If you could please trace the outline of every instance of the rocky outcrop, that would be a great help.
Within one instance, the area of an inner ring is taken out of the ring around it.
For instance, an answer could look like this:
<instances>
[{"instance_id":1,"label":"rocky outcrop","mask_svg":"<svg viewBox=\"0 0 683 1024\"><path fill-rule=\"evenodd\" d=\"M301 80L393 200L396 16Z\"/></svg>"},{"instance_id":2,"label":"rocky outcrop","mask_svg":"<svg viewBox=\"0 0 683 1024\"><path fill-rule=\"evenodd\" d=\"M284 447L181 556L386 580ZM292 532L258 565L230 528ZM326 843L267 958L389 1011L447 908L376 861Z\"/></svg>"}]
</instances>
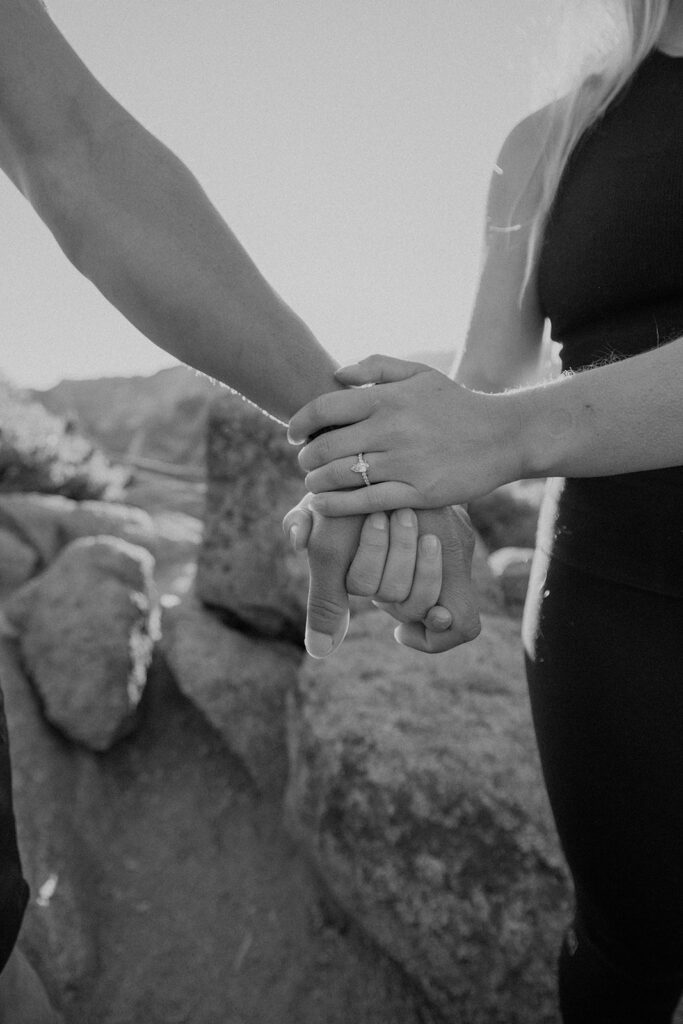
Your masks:
<instances>
[{"instance_id":1,"label":"rocky outcrop","mask_svg":"<svg viewBox=\"0 0 683 1024\"><path fill-rule=\"evenodd\" d=\"M0 539L15 556L15 578L47 569L6 603L5 632L13 628L34 687L11 699L17 743L20 832L34 894L23 939L61 993L78 993L72 1018L138 1020L185 1019L212 1024L233 1010L235 1018L338 1024L410 1024L436 1016L454 1024L519 1024L556 1022L553 963L567 909L567 886L540 780L523 682L518 613L527 557L488 549L530 543L536 520L536 483L505 488L471 506L477 537L472 572L484 616L480 638L445 655L425 657L393 643L391 621L355 599L350 637L329 661L300 661L307 588L306 561L291 554L280 530L280 518L303 494L301 474L283 428L231 393L219 392L209 420L207 515L195 596L189 592L200 524L154 507L155 516L130 507L28 495L0 496ZM146 689L144 726L124 743L114 743L134 723L150 645L150 555L157 555L156 577L165 593L163 632ZM364 934L362 968L334 999L327 992L346 940L326 923L301 942L301 920L342 922L350 935ZM370 963L400 965L402 978L383 990ZM305 857L278 830L282 795L289 829ZM42 724L34 694L62 734ZM311 887L306 862L314 866L324 897ZM324 957L304 979L298 973L321 950ZM85 976L98 992L83 997ZM418 993L413 1013L403 993Z\"/></svg>"},{"instance_id":2,"label":"rocky outcrop","mask_svg":"<svg viewBox=\"0 0 683 1024\"><path fill-rule=\"evenodd\" d=\"M0 528L0 592L21 585L33 576L39 566L39 557L32 547L18 539L15 534L6 529Z\"/></svg>"},{"instance_id":3,"label":"rocky outcrop","mask_svg":"<svg viewBox=\"0 0 683 1024\"><path fill-rule=\"evenodd\" d=\"M74 501L61 496L26 493L0 495L0 590L5 592L19 585L52 562L61 550L72 541L87 536L113 536L146 548L155 556L155 578L160 592L182 593L188 589L194 577L194 569L202 532L202 523L198 518L175 511L161 511L151 515L141 508L126 504L98 501Z\"/></svg>"},{"instance_id":4,"label":"rocky outcrop","mask_svg":"<svg viewBox=\"0 0 683 1024\"><path fill-rule=\"evenodd\" d=\"M77 538L99 535L113 536L152 549L155 543L155 531L151 517L144 510L126 505L103 501L76 501L61 496L25 493L0 494L0 527L13 534L36 551L43 567L49 564L63 547Z\"/></svg>"},{"instance_id":5,"label":"rocky outcrop","mask_svg":"<svg viewBox=\"0 0 683 1024\"><path fill-rule=\"evenodd\" d=\"M307 592L307 571L304 563L292 554L282 534L281 521L284 514L302 498L304 490L294 448L288 444L283 427L234 394L223 391L211 405L208 423L207 461L209 474L204 538L198 561L197 594L206 604L225 609L242 622L264 634L303 638Z\"/></svg>"},{"instance_id":6,"label":"rocky outcrop","mask_svg":"<svg viewBox=\"0 0 683 1024\"><path fill-rule=\"evenodd\" d=\"M292 644L250 636L226 626L190 594L181 603L164 610L161 651L180 689L197 707L224 739L229 750L241 760L259 790L271 794L281 794L287 779L287 754L285 720L285 697L293 687L303 652Z\"/></svg>"},{"instance_id":7,"label":"rocky outcrop","mask_svg":"<svg viewBox=\"0 0 683 1024\"><path fill-rule=\"evenodd\" d=\"M506 605L510 612L515 615L522 613L528 587L529 579L534 552L534 548L504 547L493 552L489 557L488 562L494 577L499 583L505 598Z\"/></svg>"},{"instance_id":8,"label":"rocky outcrop","mask_svg":"<svg viewBox=\"0 0 683 1024\"><path fill-rule=\"evenodd\" d=\"M19 941L38 969L67 1024L167 1024L184 1021L200 1024L245 1021L286 1024L423 1024L429 1018L395 966L339 928L280 825L278 803L260 799L219 735L175 688L159 658L153 662L145 695L147 714L139 732L103 755L66 741L43 720L32 688L20 671L13 645L0 643L0 684L5 694L12 745L15 803L24 871L33 891Z\"/></svg>"},{"instance_id":9,"label":"rocky outcrop","mask_svg":"<svg viewBox=\"0 0 683 1024\"><path fill-rule=\"evenodd\" d=\"M306 662L290 705L290 783L286 797L289 825L326 885L349 915L416 981L448 1022L474 1024L528 1024L531 1006L536 1024L556 1021L553 965L566 908L566 882L542 785L527 708L518 625L504 617L483 616L483 632L477 640L439 657L426 657L394 646L375 612L356 620L344 646L332 660Z\"/></svg>"},{"instance_id":10,"label":"rocky outcrop","mask_svg":"<svg viewBox=\"0 0 683 1024\"><path fill-rule=\"evenodd\" d=\"M510 483L500 487L489 493L468 503L468 511L475 528L483 539L489 550L495 550L502 547L533 547L544 484L543 480L533 479Z\"/></svg>"},{"instance_id":11,"label":"rocky outcrop","mask_svg":"<svg viewBox=\"0 0 683 1024\"><path fill-rule=\"evenodd\" d=\"M480 613L499 614L506 614L506 599L500 581L493 572L489 563L488 552L481 538L475 532L475 542L472 558L471 577L476 593Z\"/></svg>"},{"instance_id":12,"label":"rocky outcrop","mask_svg":"<svg viewBox=\"0 0 683 1024\"><path fill-rule=\"evenodd\" d=\"M4 617L18 633L24 664L40 696L47 719L65 735L94 750L103 751L134 728L157 628L152 590L152 557L146 550L115 538L84 538L69 545L46 571L14 594L4 606Z\"/></svg>"}]
</instances>

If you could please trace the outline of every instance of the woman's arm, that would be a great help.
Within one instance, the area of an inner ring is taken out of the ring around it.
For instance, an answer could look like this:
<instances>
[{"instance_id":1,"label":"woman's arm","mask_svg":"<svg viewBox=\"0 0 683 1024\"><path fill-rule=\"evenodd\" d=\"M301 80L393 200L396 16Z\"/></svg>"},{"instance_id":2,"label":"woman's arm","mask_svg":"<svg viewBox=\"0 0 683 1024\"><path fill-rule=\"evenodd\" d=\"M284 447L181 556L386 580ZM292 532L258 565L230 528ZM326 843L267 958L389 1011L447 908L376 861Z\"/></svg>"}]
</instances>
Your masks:
<instances>
[{"instance_id":1,"label":"woman's arm","mask_svg":"<svg viewBox=\"0 0 683 1024\"><path fill-rule=\"evenodd\" d=\"M470 500L512 480L537 476L606 476L683 464L683 338L653 350L613 364L565 376L553 382L503 394L492 395L466 390L427 366L377 356L340 375L344 382L359 384L376 379L397 381L371 389L381 395L375 399L364 390L352 393L350 403L335 403L331 394L303 411L303 422L314 407L323 412L309 421L353 424L324 436L325 453L321 455L318 440L302 450L302 464L320 463L306 477L306 486L315 493L310 506L327 517L409 506L417 509ZM363 449L372 486L353 489L352 452Z\"/></svg>"},{"instance_id":2,"label":"woman's arm","mask_svg":"<svg viewBox=\"0 0 683 1024\"><path fill-rule=\"evenodd\" d=\"M683 338L626 360L517 390L504 390L523 382L538 366L543 326L532 275L520 304L517 300L525 275L527 226L537 200L538 143L547 137L552 109L548 108L516 128L503 148L489 196L485 263L466 348L455 373L457 384L428 367L377 356L335 373L346 386L380 382L376 388L322 396L298 413L290 423L290 436L296 441L331 423L343 428L323 435L302 450L300 457L309 490L320 492L311 505L327 515L410 506L417 508L467 501L515 478L552 475L581 476L610 475L682 464L683 458ZM351 461L356 451L364 452L373 486L358 488Z\"/></svg>"},{"instance_id":3,"label":"woman's arm","mask_svg":"<svg viewBox=\"0 0 683 1024\"><path fill-rule=\"evenodd\" d=\"M226 383L283 421L311 397L339 387L332 376L335 364L310 331L269 286L187 168L107 93L57 30L39 0L0 0L0 166L31 202L73 264L147 337L177 358Z\"/></svg>"},{"instance_id":4,"label":"woman's arm","mask_svg":"<svg viewBox=\"0 0 683 1024\"><path fill-rule=\"evenodd\" d=\"M357 487L358 479L350 471L349 453L364 451L371 464L370 479L377 485L352 494L330 494L315 501L335 514L342 501L381 508L396 495L388 493L383 481L413 482L415 499L430 504L434 489L453 490L448 470L454 470L481 492L492 489L504 465L492 464L486 453L495 450L505 457L510 434L504 431L481 429L479 403L474 406L475 433L468 434L455 398L472 393L419 363L411 368L400 361L372 357L336 376L345 384L385 381L388 386L320 398L295 415L290 423L290 438L298 443L319 429L311 424L356 424L351 428L325 434L301 451L300 463L309 473L306 484L315 491ZM538 171L540 154L550 128L553 108L546 108L521 122L505 141L492 174L487 203L482 272L465 346L454 371L455 379L467 388L495 395L534 376L540 363L544 322L538 304L533 276L524 289L530 222L538 201L539 187ZM420 479L410 478L406 462L420 464ZM433 376L415 381L406 380L418 371ZM467 458L451 466L453 453ZM393 390L389 382L406 381ZM381 416L384 421L380 430L376 421Z\"/></svg>"},{"instance_id":5,"label":"woman's arm","mask_svg":"<svg viewBox=\"0 0 683 1024\"><path fill-rule=\"evenodd\" d=\"M525 285L530 224L539 198L539 158L549 132L553 107L546 107L527 118L516 126L505 141L495 164L488 192L484 233L482 267L472 315L464 346L451 374L457 382L470 389L490 393L500 392L527 382L537 374L541 357L544 320L538 304L535 272Z\"/></svg>"},{"instance_id":6,"label":"woman's arm","mask_svg":"<svg viewBox=\"0 0 683 1024\"><path fill-rule=\"evenodd\" d=\"M565 476L580 477L603 476L675 466L683 463L683 337L660 347L621 361L562 377L546 385L527 389L508 396L509 406L505 417L511 429L516 432L522 476Z\"/></svg>"}]
</instances>

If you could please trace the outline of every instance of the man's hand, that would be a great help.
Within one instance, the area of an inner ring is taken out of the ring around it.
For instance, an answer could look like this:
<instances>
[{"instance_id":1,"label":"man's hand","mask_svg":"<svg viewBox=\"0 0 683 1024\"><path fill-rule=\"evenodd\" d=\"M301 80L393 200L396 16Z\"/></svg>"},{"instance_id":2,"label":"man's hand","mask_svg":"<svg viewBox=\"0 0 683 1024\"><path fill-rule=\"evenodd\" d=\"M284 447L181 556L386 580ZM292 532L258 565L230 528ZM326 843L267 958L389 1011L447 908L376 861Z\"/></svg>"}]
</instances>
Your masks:
<instances>
[{"instance_id":1,"label":"man's hand","mask_svg":"<svg viewBox=\"0 0 683 1024\"><path fill-rule=\"evenodd\" d=\"M397 641L421 651L437 653L477 637L480 628L476 598L469 577L474 534L463 510L444 509L413 514L401 522L397 513L381 525L369 517L326 519L308 509L308 496L285 516L283 526L297 549L308 549L311 576L306 643L309 653L321 658L335 650L343 640L348 627L348 592L372 597L401 623L396 632Z\"/></svg>"},{"instance_id":2,"label":"man's hand","mask_svg":"<svg viewBox=\"0 0 683 1024\"><path fill-rule=\"evenodd\" d=\"M471 566L474 547L474 532L465 510L458 506L416 511L420 535L434 535L439 538L441 546L443 579L437 610L426 618L425 623L404 618L406 609L387 607L387 612L402 622L394 632L398 642L426 653L440 653L475 639L481 631L478 598L471 579ZM431 615L436 613L444 607L453 618L448 630L434 630Z\"/></svg>"}]
</instances>

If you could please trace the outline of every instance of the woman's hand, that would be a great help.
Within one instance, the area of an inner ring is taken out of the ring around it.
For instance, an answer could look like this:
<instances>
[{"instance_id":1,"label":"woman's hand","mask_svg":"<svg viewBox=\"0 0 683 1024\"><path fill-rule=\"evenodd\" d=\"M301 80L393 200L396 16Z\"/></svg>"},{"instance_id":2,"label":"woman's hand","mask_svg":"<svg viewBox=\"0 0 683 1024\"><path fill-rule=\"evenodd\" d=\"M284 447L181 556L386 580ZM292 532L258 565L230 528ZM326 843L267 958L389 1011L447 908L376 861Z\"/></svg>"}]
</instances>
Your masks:
<instances>
[{"instance_id":1,"label":"woman's hand","mask_svg":"<svg viewBox=\"0 0 683 1024\"><path fill-rule=\"evenodd\" d=\"M467 501L521 476L520 425L516 420L514 403L504 394L493 395L470 391L429 366L383 356L372 356L353 366L339 369L334 376L344 385L378 384L374 387L358 387L322 396L304 406L290 421L289 436L292 443L298 443L325 427L336 426L308 443L299 454L300 465L307 471L306 486L317 495L310 505L321 514L335 516L401 508L435 508ZM358 471L353 468L361 451L368 465L369 486L364 486Z\"/></svg>"}]
</instances>

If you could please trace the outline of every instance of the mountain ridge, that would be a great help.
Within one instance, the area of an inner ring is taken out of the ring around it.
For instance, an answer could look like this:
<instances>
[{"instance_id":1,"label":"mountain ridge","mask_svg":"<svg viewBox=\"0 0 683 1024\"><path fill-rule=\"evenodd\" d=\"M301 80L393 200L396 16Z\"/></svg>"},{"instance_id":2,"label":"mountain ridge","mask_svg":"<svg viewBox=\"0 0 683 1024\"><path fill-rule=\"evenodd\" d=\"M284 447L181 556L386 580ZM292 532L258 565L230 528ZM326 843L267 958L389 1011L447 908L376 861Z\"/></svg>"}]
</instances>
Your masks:
<instances>
[{"instance_id":1,"label":"mountain ridge","mask_svg":"<svg viewBox=\"0 0 683 1024\"><path fill-rule=\"evenodd\" d=\"M83 434L99 445L113 458L127 454L187 466L203 466L206 413L208 405L220 386L204 375L180 363L148 375L103 377L80 380L64 379L49 389L29 389L28 394L52 413L74 423ZM425 363L447 373L454 358L450 352L420 352L407 358Z\"/></svg>"}]
</instances>

